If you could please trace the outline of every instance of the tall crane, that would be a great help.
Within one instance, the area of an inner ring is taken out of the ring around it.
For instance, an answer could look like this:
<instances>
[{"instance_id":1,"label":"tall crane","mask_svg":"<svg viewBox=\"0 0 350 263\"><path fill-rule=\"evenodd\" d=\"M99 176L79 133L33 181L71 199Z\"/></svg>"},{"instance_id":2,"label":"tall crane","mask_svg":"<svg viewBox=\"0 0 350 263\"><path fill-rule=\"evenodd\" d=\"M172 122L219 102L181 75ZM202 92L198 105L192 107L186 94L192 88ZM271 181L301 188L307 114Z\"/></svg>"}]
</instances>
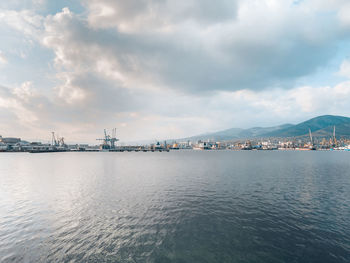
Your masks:
<instances>
[{"instance_id":1,"label":"tall crane","mask_svg":"<svg viewBox=\"0 0 350 263\"><path fill-rule=\"evenodd\" d=\"M57 146L57 141L55 137L55 132L52 132L52 136L51 143L52 146Z\"/></svg>"},{"instance_id":2,"label":"tall crane","mask_svg":"<svg viewBox=\"0 0 350 263\"><path fill-rule=\"evenodd\" d=\"M333 143L335 147L337 145L336 132L336 128L334 125L333 134Z\"/></svg>"},{"instance_id":3,"label":"tall crane","mask_svg":"<svg viewBox=\"0 0 350 263\"><path fill-rule=\"evenodd\" d=\"M316 149L313 139L310 127L309 129L310 143L310 149L312 150L316 150Z\"/></svg>"},{"instance_id":4,"label":"tall crane","mask_svg":"<svg viewBox=\"0 0 350 263\"><path fill-rule=\"evenodd\" d=\"M112 131L112 137L110 138L111 148L113 149L115 148L115 144L118 140L116 137L116 128L113 128Z\"/></svg>"},{"instance_id":5,"label":"tall crane","mask_svg":"<svg viewBox=\"0 0 350 263\"><path fill-rule=\"evenodd\" d=\"M60 147L58 146L65 147L66 145L64 139L64 137L60 137L57 135L56 137L55 132L52 132L52 134L51 145L53 146Z\"/></svg>"},{"instance_id":6,"label":"tall crane","mask_svg":"<svg viewBox=\"0 0 350 263\"><path fill-rule=\"evenodd\" d=\"M313 144L313 139L310 127L309 129L309 133L311 146L313 146L314 142Z\"/></svg>"},{"instance_id":7,"label":"tall crane","mask_svg":"<svg viewBox=\"0 0 350 263\"><path fill-rule=\"evenodd\" d=\"M116 137L116 128L113 128L112 131L112 135L107 134L107 132L105 128L104 131L104 138L100 139L96 139L96 140L103 141L102 148L103 149L114 149L115 147L115 143L119 140Z\"/></svg>"}]
</instances>

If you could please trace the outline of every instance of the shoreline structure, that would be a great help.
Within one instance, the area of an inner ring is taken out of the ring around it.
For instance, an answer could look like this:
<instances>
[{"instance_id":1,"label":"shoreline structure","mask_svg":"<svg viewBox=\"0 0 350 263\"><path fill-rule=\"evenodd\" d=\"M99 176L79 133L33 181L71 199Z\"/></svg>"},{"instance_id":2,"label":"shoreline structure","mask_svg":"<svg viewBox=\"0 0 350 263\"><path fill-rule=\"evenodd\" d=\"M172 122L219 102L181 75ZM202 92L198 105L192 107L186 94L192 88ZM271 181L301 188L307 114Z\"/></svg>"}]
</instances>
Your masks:
<instances>
[{"instance_id":1,"label":"shoreline structure","mask_svg":"<svg viewBox=\"0 0 350 263\"><path fill-rule=\"evenodd\" d=\"M96 140L102 141L100 145L77 144L70 145L66 144L63 137L57 137L53 131L51 143L47 143L22 141L20 138L8 137L4 137L0 136L0 152L20 152L39 153L62 152L129 152L133 151L138 152L168 152L171 150L264 150L297 150L301 151L322 150L337 150L350 151L350 140L342 138L338 140L334 134L329 139L323 138L313 138L310 130L308 139L302 138L275 138L246 140L226 141L210 141L212 140L203 141L199 140L195 142L188 140L184 142L177 142L173 139L170 144L165 141L163 143L157 142L153 144L130 146L119 146L115 144L120 140L116 138L116 130L112 129L112 135L107 134L106 130L104 130L104 138Z\"/></svg>"}]
</instances>

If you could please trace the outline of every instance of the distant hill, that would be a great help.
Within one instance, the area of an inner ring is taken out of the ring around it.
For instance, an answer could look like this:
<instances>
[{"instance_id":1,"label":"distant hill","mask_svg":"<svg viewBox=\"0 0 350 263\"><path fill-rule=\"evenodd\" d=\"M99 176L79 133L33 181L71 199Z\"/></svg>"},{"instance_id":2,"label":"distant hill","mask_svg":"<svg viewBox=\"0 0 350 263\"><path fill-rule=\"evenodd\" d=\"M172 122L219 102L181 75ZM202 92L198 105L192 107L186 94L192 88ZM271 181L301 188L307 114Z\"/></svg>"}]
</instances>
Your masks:
<instances>
[{"instance_id":1,"label":"distant hill","mask_svg":"<svg viewBox=\"0 0 350 263\"><path fill-rule=\"evenodd\" d=\"M334 126L336 126L336 136L339 137L343 136L346 137L350 136L350 118L341 116L323 115L325 116L320 116L290 127L262 134L262 137L294 137L307 136L310 129L314 136L321 137L328 136L332 136Z\"/></svg>"},{"instance_id":2,"label":"distant hill","mask_svg":"<svg viewBox=\"0 0 350 263\"><path fill-rule=\"evenodd\" d=\"M181 139L178 140L182 141L188 140L193 141L201 140L205 141L208 140L223 141L225 140L244 139L260 137L264 134L275 131L287 128L293 126L295 126L291 124L285 124L283 125L271 127L255 127L247 129L237 128L233 128L225 130L212 133L208 133L190 137Z\"/></svg>"},{"instance_id":3,"label":"distant hill","mask_svg":"<svg viewBox=\"0 0 350 263\"><path fill-rule=\"evenodd\" d=\"M309 129L311 130L314 137L327 137L333 135L333 127L336 126L336 137L350 137L350 118L341 116L323 115L325 116L320 116L295 125L291 124L287 124L271 127L255 127L247 129L235 128L225 130L212 133L203 134L181 139L179 140L189 140L193 141L202 140L212 140L217 141L234 140L254 138L289 137L298 137L309 136Z\"/></svg>"}]
</instances>

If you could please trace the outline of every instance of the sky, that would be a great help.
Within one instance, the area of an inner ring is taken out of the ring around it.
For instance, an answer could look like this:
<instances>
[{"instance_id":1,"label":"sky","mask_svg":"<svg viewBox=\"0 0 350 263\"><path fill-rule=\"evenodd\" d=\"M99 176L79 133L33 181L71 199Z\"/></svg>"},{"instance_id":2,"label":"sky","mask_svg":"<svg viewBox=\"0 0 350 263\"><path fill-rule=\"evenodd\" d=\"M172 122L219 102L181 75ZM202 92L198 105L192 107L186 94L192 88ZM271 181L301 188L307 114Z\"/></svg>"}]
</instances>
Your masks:
<instances>
[{"instance_id":1,"label":"sky","mask_svg":"<svg viewBox=\"0 0 350 263\"><path fill-rule=\"evenodd\" d=\"M122 142L179 138L236 127L243 128L301 122L313 117L326 114L350 116L350 2L346 0L181 0L177 1L163 0L64 0L60 1L38 0L15 0L0 2L0 134L5 137L18 137L29 140L49 140L53 130L69 142L96 143L96 138L103 137L103 129L117 128L117 136Z\"/></svg>"}]
</instances>

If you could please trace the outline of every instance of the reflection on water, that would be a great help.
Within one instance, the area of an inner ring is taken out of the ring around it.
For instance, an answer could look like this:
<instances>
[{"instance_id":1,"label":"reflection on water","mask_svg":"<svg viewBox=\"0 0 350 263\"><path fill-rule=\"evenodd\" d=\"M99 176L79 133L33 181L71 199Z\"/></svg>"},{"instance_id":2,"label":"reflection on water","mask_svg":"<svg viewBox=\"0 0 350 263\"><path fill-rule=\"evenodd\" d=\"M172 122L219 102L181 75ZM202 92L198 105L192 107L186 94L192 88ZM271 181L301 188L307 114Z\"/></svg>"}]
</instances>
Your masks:
<instances>
[{"instance_id":1,"label":"reflection on water","mask_svg":"<svg viewBox=\"0 0 350 263\"><path fill-rule=\"evenodd\" d=\"M288 152L270 151L266 152L244 151L176 151L167 153L98 153L0 154L0 262L350 262L350 154L346 152Z\"/></svg>"}]
</instances>

